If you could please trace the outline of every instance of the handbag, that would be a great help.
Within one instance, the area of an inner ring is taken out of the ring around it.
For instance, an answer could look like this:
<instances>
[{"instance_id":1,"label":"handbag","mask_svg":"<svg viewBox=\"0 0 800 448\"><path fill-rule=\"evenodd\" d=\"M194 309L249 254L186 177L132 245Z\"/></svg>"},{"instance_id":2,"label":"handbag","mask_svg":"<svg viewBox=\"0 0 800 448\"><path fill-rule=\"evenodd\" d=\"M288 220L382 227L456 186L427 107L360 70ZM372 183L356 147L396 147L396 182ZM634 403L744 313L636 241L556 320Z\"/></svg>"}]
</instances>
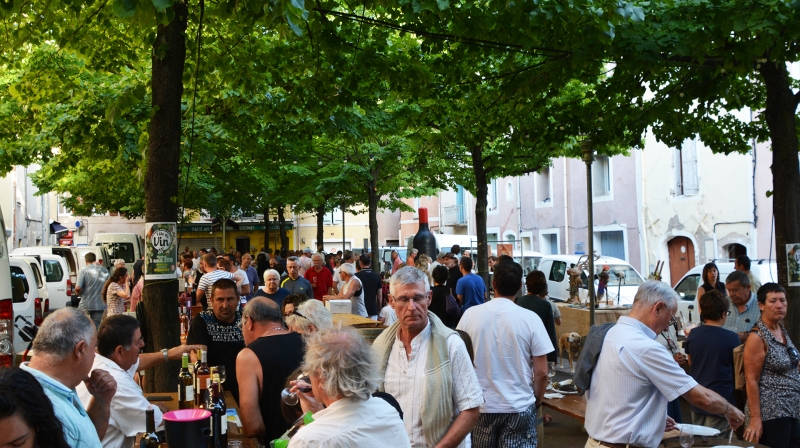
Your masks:
<instances>
[{"instance_id":1,"label":"handbag","mask_svg":"<svg viewBox=\"0 0 800 448\"><path fill-rule=\"evenodd\" d=\"M734 384L736 390L745 390L746 382L744 363L744 354L745 344L741 344L733 349ZM765 352L768 352L768 346L761 331L755 326L751 330L751 334L755 329L765 346Z\"/></svg>"},{"instance_id":2,"label":"handbag","mask_svg":"<svg viewBox=\"0 0 800 448\"><path fill-rule=\"evenodd\" d=\"M452 293L448 293L445 298L446 306L446 312L451 318L455 319L459 319L462 313L461 309L458 303Z\"/></svg>"}]
</instances>

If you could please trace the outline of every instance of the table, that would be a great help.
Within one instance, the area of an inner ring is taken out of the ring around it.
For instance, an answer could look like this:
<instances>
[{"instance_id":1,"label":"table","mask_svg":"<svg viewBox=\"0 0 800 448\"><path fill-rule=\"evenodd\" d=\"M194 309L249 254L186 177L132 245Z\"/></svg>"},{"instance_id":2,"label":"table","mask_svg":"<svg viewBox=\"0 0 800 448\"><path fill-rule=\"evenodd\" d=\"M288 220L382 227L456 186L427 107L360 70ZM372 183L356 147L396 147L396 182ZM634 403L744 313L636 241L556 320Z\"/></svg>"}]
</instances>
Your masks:
<instances>
[{"instance_id":1,"label":"table","mask_svg":"<svg viewBox=\"0 0 800 448\"><path fill-rule=\"evenodd\" d=\"M585 422L586 404L586 399L582 396L575 394L568 394L561 398L543 398L542 404L543 406L557 411L583 422Z\"/></svg>"},{"instance_id":2,"label":"table","mask_svg":"<svg viewBox=\"0 0 800 448\"><path fill-rule=\"evenodd\" d=\"M723 445L727 445L739 447L762 448L769 448L764 445L743 441L733 440L729 443L726 438L705 437L695 436L693 447L711 447ZM667 448L681 448L679 441L679 436L664 438L658 448L664 447ZM677 433L675 430L667 434Z\"/></svg>"},{"instance_id":3,"label":"table","mask_svg":"<svg viewBox=\"0 0 800 448\"><path fill-rule=\"evenodd\" d=\"M351 314L343 314L338 313L332 314L332 318L334 325L343 325L350 326L354 328L383 328L383 325L378 321L357 315Z\"/></svg>"},{"instance_id":4,"label":"table","mask_svg":"<svg viewBox=\"0 0 800 448\"><path fill-rule=\"evenodd\" d=\"M577 332L583 339L588 335L590 327L590 310L587 308L574 308L567 305L568 304L558 304L561 315L562 324L556 327L557 335L557 341L564 333ZM597 325L609 322L616 322L620 316L627 316L630 310L629 308L621 309L601 309L595 309L595 320Z\"/></svg>"},{"instance_id":5,"label":"table","mask_svg":"<svg viewBox=\"0 0 800 448\"><path fill-rule=\"evenodd\" d=\"M257 440L245 437L240 428L233 423L228 422L228 440L241 440L244 448L257 448ZM146 398L157 396L169 396L171 400L163 401L158 401L153 403L164 403L170 411L177 410L178 406L177 392L166 392L164 393L148 393L144 394ZM237 404L230 392L226 390L225 393L225 399L228 407L236 410L237 414L241 417ZM134 445L138 447L138 442Z\"/></svg>"}]
</instances>

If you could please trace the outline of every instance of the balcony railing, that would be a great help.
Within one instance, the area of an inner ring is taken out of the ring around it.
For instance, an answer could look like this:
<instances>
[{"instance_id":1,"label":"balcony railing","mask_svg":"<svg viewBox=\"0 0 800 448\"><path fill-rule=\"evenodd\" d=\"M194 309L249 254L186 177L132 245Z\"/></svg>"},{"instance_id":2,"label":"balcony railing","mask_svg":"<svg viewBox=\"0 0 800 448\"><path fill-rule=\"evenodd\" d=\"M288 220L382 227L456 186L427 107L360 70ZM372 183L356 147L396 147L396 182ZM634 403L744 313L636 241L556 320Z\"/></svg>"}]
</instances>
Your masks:
<instances>
[{"instance_id":1,"label":"balcony railing","mask_svg":"<svg viewBox=\"0 0 800 448\"><path fill-rule=\"evenodd\" d=\"M460 226L467 225L467 219L466 211L464 205L455 205L451 206L444 207L444 219L443 226Z\"/></svg>"}]
</instances>

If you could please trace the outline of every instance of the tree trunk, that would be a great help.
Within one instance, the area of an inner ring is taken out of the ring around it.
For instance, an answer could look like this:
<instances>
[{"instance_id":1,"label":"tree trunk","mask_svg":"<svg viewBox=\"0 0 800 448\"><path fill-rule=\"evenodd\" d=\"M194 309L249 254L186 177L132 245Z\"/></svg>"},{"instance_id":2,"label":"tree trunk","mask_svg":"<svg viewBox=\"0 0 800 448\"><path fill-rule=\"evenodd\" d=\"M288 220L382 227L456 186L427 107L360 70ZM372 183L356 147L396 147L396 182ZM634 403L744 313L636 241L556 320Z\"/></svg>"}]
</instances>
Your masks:
<instances>
[{"instance_id":1,"label":"tree trunk","mask_svg":"<svg viewBox=\"0 0 800 448\"><path fill-rule=\"evenodd\" d=\"M795 115L798 103L792 92L790 79L784 62L774 63L763 63L760 69L767 91L765 115L771 138L773 158L772 170L773 176L773 210L775 222L775 233L778 279L779 283L786 287L788 306L785 322L791 338L796 344L800 339L800 287L788 287L788 273L786 244L800 243L800 169L798 161L798 140Z\"/></svg>"},{"instance_id":2,"label":"tree trunk","mask_svg":"<svg viewBox=\"0 0 800 448\"><path fill-rule=\"evenodd\" d=\"M325 202L324 202L317 206L316 210L317 226L317 233L316 237L317 243L317 248L315 248L315 251L322 252L323 243L324 235L324 224L325 206Z\"/></svg>"},{"instance_id":3,"label":"tree trunk","mask_svg":"<svg viewBox=\"0 0 800 448\"><path fill-rule=\"evenodd\" d=\"M152 116L149 128L147 167L144 183L147 222L175 222L177 217L176 199L179 188L179 166L182 130L181 123L181 103L183 88L182 80L186 55L185 33L187 26L188 8L186 3L179 1L172 6L176 18L166 26L159 24L156 39L153 45L152 66ZM146 280L142 295L146 319L144 331L145 351L150 352L179 345L178 292L178 280ZM146 373L147 390L161 392L175 390L179 366L176 362L170 362Z\"/></svg>"},{"instance_id":4,"label":"tree trunk","mask_svg":"<svg viewBox=\"0 0 800 448\"><path fill-rule=\"evenodd\" d=\"M377 212L380 196L377 191L377 180L380 173L380 168L376 167L371 170L371 178L366 184L368 191L368 210L369 220L370 242L370 248L368 248L371 258L371 265L373 272L380 273L380 258L378 253L379 243L379 231L377 217Z\"/></svg>"},{"instance_id":5,"label":"tree trunk","mask_svg":"<svg viewBox=\"0 0 800 448\"><path fill-rule=\"evenodd\" d=\"M279 227L281 246L281 250L289 250L289 239L286 233L286 222L284 214L284 206L282 205L278 207L277 212L279 223Z\"/></svg>"},{"instance_id":6,"label":"tree trunk","mask_svg":"<svg viewBox=\"0 0 800 448\"><path fill-rule=\"evenodd\" d=\"M488 276L488 252L487 229L488 182L485 168L482 157L482 146L475 146L470 150L474 173L476 188L476 207L475 211L477 240L478 248L478 256L476 269L486 284L488 292L490 286Z\"/></svg>"},{"instance_id":7,"label":"tree trunk","mask_svg":"<svg viewBox=\"0 0 800 448\"><path fill-rule=\"evenodd\" d=\"M270 248L270 227L269 212L269 208L265 207L263 210L263 217L265 225L264 234L264 250L268 252Z\"/></svg>"}]
</instances>

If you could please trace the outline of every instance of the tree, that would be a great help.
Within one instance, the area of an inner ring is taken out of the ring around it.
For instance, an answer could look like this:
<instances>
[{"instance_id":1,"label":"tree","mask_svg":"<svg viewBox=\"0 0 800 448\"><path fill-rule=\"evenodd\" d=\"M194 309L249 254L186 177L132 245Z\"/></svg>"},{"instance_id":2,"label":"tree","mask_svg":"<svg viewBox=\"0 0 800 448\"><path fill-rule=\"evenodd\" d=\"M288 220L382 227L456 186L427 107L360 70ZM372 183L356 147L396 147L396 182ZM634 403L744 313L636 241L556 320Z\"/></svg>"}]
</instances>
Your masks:
<instances>
[{"instance_id":1,"label":"tree","mask_svg":"<svg viewBox=\"0 0 800 448\"><path fill-rule=\"evenodd\" d=\"M746 152L751 149L749 139L771 140L773 156L773 199L779 283L787 286L786 244L800 241L800 170L798 164L798 138L797 109L800 93L793 93L798 81L789 75L787 63L798 61L800 28L796 26L800 18L796 3L782 1L717 0L704 2L683 1L651 4L645 21L618 27L612 54L616 67L601 95L624 95L625 101L609 101L609 123L622 123L639 135L650 125L655 136L668 145L678 147L684 139L698 135L713 151L723 153ZM793 340L800 340L800 287L787 287L789 305L786 322ZM752 123L739 119L735 112L746 107L758 112Z\"/></svg>"}]
</instances>

